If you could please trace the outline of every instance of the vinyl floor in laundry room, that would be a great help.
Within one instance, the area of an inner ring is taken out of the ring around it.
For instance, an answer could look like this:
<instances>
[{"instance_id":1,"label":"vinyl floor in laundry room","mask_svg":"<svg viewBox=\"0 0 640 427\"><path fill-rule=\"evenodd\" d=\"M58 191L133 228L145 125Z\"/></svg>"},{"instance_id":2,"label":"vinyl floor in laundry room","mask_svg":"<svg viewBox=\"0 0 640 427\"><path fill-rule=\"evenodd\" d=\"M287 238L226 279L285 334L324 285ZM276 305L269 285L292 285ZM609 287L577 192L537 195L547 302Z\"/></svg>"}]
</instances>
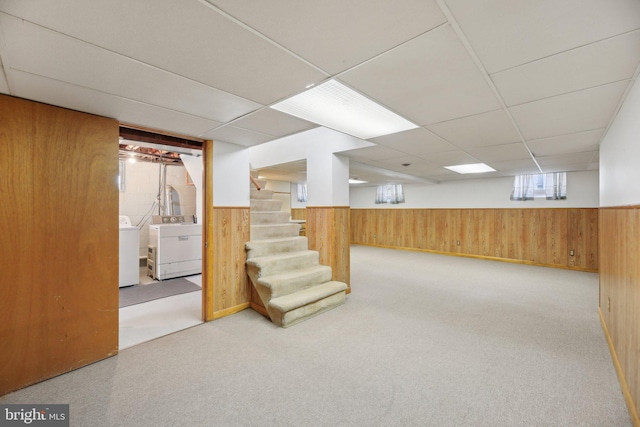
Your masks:
<instances>
[{"instance_id":1,"label":"vinyl floor in laundry room","mask_svg":"<svg viewBox=\"0 0 640 427\"><path fill-rule=\"evenodd\" d=\"M140 304L119 308L119 350L125 349L202 323L202 291L196 291L159 299ZM152 279L146 275L146 268L141 268L140 284L152 286ZM184 277L200 286L202 285L202 274Z\"/></svg>"}]
</instances>

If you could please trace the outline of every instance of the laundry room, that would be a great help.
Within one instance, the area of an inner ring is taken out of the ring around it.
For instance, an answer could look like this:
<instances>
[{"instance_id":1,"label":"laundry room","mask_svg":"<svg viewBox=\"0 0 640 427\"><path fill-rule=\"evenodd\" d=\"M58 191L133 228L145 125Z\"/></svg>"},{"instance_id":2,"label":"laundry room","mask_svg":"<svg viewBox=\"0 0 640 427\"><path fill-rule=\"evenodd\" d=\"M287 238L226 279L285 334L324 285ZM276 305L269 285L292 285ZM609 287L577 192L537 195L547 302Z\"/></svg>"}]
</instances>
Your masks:
<instances>
[{"instance_id":1,"label":"laundry room","mask_svg":"<svg viewBox=\"0 0 640 427\"><path fill-rule=\"evenodd\" d=\"M119 154L119 225L120 349L200 323L202 256L202 222L201 207L202 151L196 149L175 147L129 140L121 138Z\"/></svg>"}]
</instances>

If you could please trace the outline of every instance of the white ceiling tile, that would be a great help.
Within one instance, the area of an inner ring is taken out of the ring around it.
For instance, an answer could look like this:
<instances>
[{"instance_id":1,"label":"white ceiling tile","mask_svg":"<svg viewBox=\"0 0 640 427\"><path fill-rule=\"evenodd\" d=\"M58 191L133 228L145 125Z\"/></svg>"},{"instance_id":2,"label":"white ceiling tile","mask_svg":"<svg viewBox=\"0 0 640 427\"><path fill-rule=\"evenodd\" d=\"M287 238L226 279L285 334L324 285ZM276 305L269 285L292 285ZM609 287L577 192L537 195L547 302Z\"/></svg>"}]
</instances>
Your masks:
<instances>
[{"instance_id":1,"label":"white ceiling tile","mask_svg":"<svg viewBox=\"0 0 640 427\"><path fill-rule=\"evenodd\" d=\"M456 150L457 148L431 132L423 128L419 127L411 130L380 137L370 139L369 141L400 151L404 153L419 156L426 155L432 153L443 152Z\"/></svg>"},{"instance_id":2,"label":"white ceiling tile","mask_svg":"<svg viewBox=\"0 0 640 427\"><path fill-rule=\"evenodd\" d=\"M450 152L442 153L437 153L431 154L423 158L434 163L441 166L448 166L464 164L468 164L479 163L478 159L471 156L460 150Z\"/></svg>"},{"instance_id":3,"label":"white ceiling tile","mask_svg":"<svg viewBox=\"0 0 640 427\"><path fill-rule=\"evenodd\" d=\"M11 64L11 68L146 103L221 122L226 122L260 108L260 104L236 96L114 53L6 15L0 15L0 22L2 26L7 46L7 54Z\"/></svg>"},{"instance_id":4,"label":"white ceiling tile","mask_svg":"<svg viewBox=\"0 0 640 427\"><path fill-rule=\"evenodd\" d=\"M380 159L376 162L383 168L392 170L400 172L411 173L422 168L432 168L437 167L437 165L422 159L412 156L407 156L398 158L390 159Z\"/></svg>"},{"instance_id":5,"label":"white ceiling tile","mask_svg":"<svg viewBox=\"0 0 640 427\"><path fill-rule=\"evenodd\" d=\"M344 151L339 154L346 155L361 162L361 159L374 160L392 159L406 157L406 154L383 146L372 146L359 149Z\"/></svg>"},{"instance_id":6,"label":"white ceiling tile","mask_svg":"<svg viewBox=\"0 0 640 427\"><path fill-rule=\"evenodd\" d=\"M453 175L447 175L446 178L440 177L441 180L446 181L453 181L483 179L494 178L498 178L503 176L497 172L490 172L470 174L459 174L454 172Z\"/></svg>"},{"instance_id":7,"label":"white ceiling tile","mask_svg":"<svg viewBox=\"0 0 640 427\"><path fill-rule=\"evenodd\" d=\"M445 18L434 0L398 0L391 2L377 2L374 7L369 0L325 0L321 2L304 2L302 6L299 2L241 2L234 0L207 0L234 17L329 73L334 74L349 68L405 42L445 22Z\"/></svg>"},{"instance_id":8,"label":"white ceiling tile","mask_svg":"<svg viewBox=\"0 0 640 427\"><path fill-rule=\"evenodd\" d=\"M498 161L491 161L486 163L495 169L502 174L506 175L529 174L533 174L540 173L540 171L535 163L530 157L529 159L510 160Z\"/></svg>"},{"instance_id":9,"label":"white ceiling tile","mask_svg":"<svg viewBox=\"0 0 640 427\"><path fill-rule=\"evenodd\" d=\"M526 159L531 157L524 144L520 142L516 143L506 144L487 147L470 149L469 153L480 160L485 163L509 160L517 160Z\"/></svg>"},{"instance_id":10,"label":"white ceiling tile","mask_svg":"<svg viewBox=\"0 0 640 427\"><path fill-rule=\"evenodd\" d=\"M462 44L449 25L443 25L368 62L339 76L341 80L419 125L425 125L493 110L500 108L498 101Z\"/></svg>"},{"instance_id":11,"label":"white ceiling tile","mask_svg":"<svg viewBox=\"0 0 640 427\"><path fill-rule=\"evenodd\" d=\"M567 172L578 171L588 170L588 165L583 163L581 164L561 164L547 167L543 167L543 173L563 172Z\"/></svg>"},{"instance_id":12,"label":"white ceiling tile","mask_svg":"<svg viewBox=\"0 0 640 427\"><path fill-rule=\"evenodd\" d=\"M529 140L601 128L606 127L615 111L629 83L625 81L601 86L515 106L509 108L525 139Z\"/></svg>"},{"instance_id":13,"label":"white ceiling tile","mask_svg":"<svg viewBox=\"0 0 640 427\"><path fill-rule=\"evenodd\" d=\"M252 146L267 142L276 138L274 136L265 134L228 125L226 125L199 135L202 139L211 139L214 141L221 141L243 146Z\"/></svg>"},{"instance_id":14,"label":"white ceiling tile","mask_svg":"<svg viewBox=\"0 0 640 427\"><path fill-rule=\"evenodd\" d=\"M599 168L599 162L592 162L587 166L587 170L598 170Z\"/></svg>"},{"instance_id":15,"label":"white ceiling tile","mask_svg":"<svg viewBox=\"0 0 640 427\"><path fill-rule=\"evenodd\" d=\"M317 127L317 125L307 121L281 112L270 108L264 108L233 122L233 126L263 133L275 136L281 137Z\"/></svg>"},{"instance_id":16,"label":"white ceiling tile","mask_svg":"<svg viewBox=\"0 0 640 427\"><path fill-rule=\"evenodd\" d=\"M2 65L0 63L0 93L9 94L10 94L9 86L5 77L5 74L2 69Z\"/></svg>"},{"instance_id":17,"label":"white ceiling tile","mask_svg":"<svg viewBox=\"0 0 640 427\"><path fill-rule=\"evenodd\" d=\"M527 144L534 155L540 157L577 152L592 151L598 150L598 145L600 138L603 134L604 128L593 130L533 140L527 141Z\"/></svg>"},{"instance_id":18,"label":"white ceiling tile","mask_svg":"<svg viewBox=\"0 0 640 427\"><path fill-rule=\"evenodd\" d=\"M304 89L306 85L324 80L328 76L239 24L222 15L212 7L197 1L149 0L112 0L105 2L90 2L75 0L59 0L54 7L45 7L29 2L7 0L3 2L2 8L18 16L79 39L216 88L265 105L269 104Z\"/></svg>"},{"instance_id":19,"label":"white ceiling tile","mask_svg":"<svg viewBox=\"0 0 640 427\"><path fill-rule=\"evenodd\" d=\"M492 73L506 69L640 28L640 2L633 0L485 0L480 2L476 0L444 0L488 72Z\"/></svg>"},{"instance_id":20,"label":"white ceiling tile","mask_svg":"<svg viewBox=\"0 0 640 427\"><path fill-rule=\"evenodd\" d=\"M565 165L586 165L592 160L597 153L596 151L591 151L587 152L583 152L550 156L536 157L536 160L544 170L550 167L559 167Z\"/></svg>"},{"instance_id":21,"label":"white ceiling tile","mask_svg":"<svg viewBox=\"0 0 640 427\"><path fill-rule=\"evenodd\" d=\"M631 79L640 60L640 30L633 32L558 54L492 75L491 77L507 105L514 105L625 79Z\"/></svg>"},{"instance_id":22,"label":"white ceiling tile","mask_svg":"<svg viewBox=\"0 0 640 427\"><path fill-rule=\"evenodd\" d=\"M12 70L10 77L20 97L66 108L116 119L123 123L130 123L155 129L173 132L195 137L221 123L138 102L34 75Z\"/></svg>"},{"instance_id":23,"label":"white ceiling tile","mask_svg":"<svg viewBox=\"0 0 640 427\"><path fill-rule=\"evenodd\" d=\"M460 148L466 148L488 146L503 144L519 141L520 139L516 129L504 110L497 110L489 112L470 116L431 125L427 128Z\"/></svg>"}]
</instances>

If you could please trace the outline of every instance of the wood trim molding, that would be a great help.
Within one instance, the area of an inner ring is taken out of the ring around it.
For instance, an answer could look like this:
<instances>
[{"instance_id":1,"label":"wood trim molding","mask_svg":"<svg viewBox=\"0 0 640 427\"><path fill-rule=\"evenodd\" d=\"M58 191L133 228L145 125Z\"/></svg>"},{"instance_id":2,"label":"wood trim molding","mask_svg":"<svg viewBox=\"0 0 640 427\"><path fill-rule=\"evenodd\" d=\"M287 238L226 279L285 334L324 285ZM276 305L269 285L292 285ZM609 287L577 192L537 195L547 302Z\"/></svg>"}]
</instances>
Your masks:
<instances>
[{"instance_id":1,"label":"wood trim molding","mask_svg":"<svg viewBox=\"0 0 640 427\"><path fill-rule=\"evenodd\" d=\"M250 307L250 303L246 302L232 307L214 312L214 319L218 319L231 315L235 314L246 309Z\"/></svg>"},{"instance_id":2,"label":"wood trim molding","mask_svg":"<svg viewBox=\"0 0 640 427\"><path fill-rule=\"evenodd\" d=\"M203 163L204 167L203 174L203 213L204 217L203 221L204 225L203 254L203 284L202 317L205 322L211 321L215 319L214 306L214 285L213 250L214 232L213 221L214 217L213 204L213 172L212 161L214 145L212 140L208 140L203 143Z\"/></svg>"},{"instance_id":3,"label":"wood trim molding","mask_svg":"<svg viewBox=\"0 0 640 427\"><path fill-rule=\"evenodd\" d=\"M636 408L632 397L616 352L604 318L601 309L598 307L598 313L601 323L608 345L619 381L622 392L634 427L640 427L640 419L637 408Z\"/></svg>"},{"instance_id":4,"label":"wood trim molding","mask_svg":"<svg viewBox=\"0 0 640 427\"><path fill-rule=\"evenodd\" d=\"M135 141L141 141L152 142L165 145L185 147L200 149L207 140L205 140L182 134L165 131L160 131L156 129L146 127L123 122L120 122L120 135L128 139ZM131 129L131 133L127 131ZM190 144L191 140L194 144Z\"/></svg>"},{"instance_id":5,"label":"wood trim molding","mask_svg":"<svg viewBox=\"0 0 640 427\"><path fill-rule=\"evenodd\" d=\"M640 209L640 205L625 205L621 206L608 206L600 207L598 208L604 210L615 209Z\"/></svg>"},{"instance_id":6,"label":"wood trim molding","mask_svg":"<svg viewBox=\"0 0 640 427\"><path fill-rule=\"evenodd\" d=\"M390 249L412 251L430 253L449 256L462 257L486 260L519 264L562 269L597 273L598 269L590 269L579 267L574 267L562 265L548 264L543 264L530 261L479 255L461 253L457 253L442 251L416 248L381 245L361 243L350 243L354 246L365 246L385 248Z\"/></svg>"},{"instance_id":7,"label":"wood trim molding","mask_svg":"<svg viewBox=\"0 0 640 427\"><path fill-rule=\"evenodd\" d=\"M251 302L250 304L250 308L264 316L268 318L269 318L268 312L267 312L266 308L262 306L255 303L256 302Z\"/></svg>"},{"instance_id":8,"label":"wood trim molding","mask_svg":"<svg viewBox=\"0 0 640 427\"><path fill-rule=\"evenodd\" d=\"M310 206L306 206L306 208L321 209L351 209L350 206L314 206L308 205ZM306 209L304 208L298 208L301 209Z\"/></svg>"}]
</instances>

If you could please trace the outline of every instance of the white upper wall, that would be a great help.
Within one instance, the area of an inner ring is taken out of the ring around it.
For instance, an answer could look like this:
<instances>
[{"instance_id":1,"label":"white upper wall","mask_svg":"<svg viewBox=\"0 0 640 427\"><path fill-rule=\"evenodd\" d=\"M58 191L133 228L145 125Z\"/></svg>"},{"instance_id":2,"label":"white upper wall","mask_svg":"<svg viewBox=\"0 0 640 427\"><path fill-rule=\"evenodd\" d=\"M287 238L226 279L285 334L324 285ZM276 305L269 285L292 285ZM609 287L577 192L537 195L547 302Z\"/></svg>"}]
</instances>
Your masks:
<instances>
[{"instance_id":1,"label":"white upper wall","mask_svg":"<svg viewBox=\"0 0 640 427\"><path fill-rule=\"evenodd\" d=\"M307 159L314 153L321 151L325 153L334 153L371 146L376 144L323 127L319 127L307 131L285 137L266 143L251 147L249 149L251 153L251 169L257 169Z\"/></svg>"},{"instance_id":2,"label":"white upper wall","mask_svg":"<svg viewBox=\"0 0 640 427\"><path fill-rule=\"evenodd\" d=\"M598 207L598 171L567 172L567 200L537 200L522 202L510 201L510 195L514 180L514 177L495 178L445 182L435 185L416 185L404 184L405 203L396 205L382 204L375 204L376 187L363 187L351 186L350 193L350 208L524 208L557 208L580 207Z\"/></svg>"},{"instance_id":3,"label":"white upper wall","mask_svg":"<svg viewBox=\"0 0 640 427\"><path fill-rule=\"evenodd\" d=\"M250 184L249 149L235 145L222 142L214 142L213 153L213 190L214 206L239 207L246 207L250 206Z\"/></svg>"},{"instance_id":4,"label":"white upper wall","mask_svg":"<svg viewBox=\"0 0 640 427\"><path fill-rule=\"evenodd\" d=\"M640 85L637 79L628 94L625 101L608 131L600 146L600 207L613 206L636 205L640 204L640 159Z\"/></svg>"}]
</instances>

